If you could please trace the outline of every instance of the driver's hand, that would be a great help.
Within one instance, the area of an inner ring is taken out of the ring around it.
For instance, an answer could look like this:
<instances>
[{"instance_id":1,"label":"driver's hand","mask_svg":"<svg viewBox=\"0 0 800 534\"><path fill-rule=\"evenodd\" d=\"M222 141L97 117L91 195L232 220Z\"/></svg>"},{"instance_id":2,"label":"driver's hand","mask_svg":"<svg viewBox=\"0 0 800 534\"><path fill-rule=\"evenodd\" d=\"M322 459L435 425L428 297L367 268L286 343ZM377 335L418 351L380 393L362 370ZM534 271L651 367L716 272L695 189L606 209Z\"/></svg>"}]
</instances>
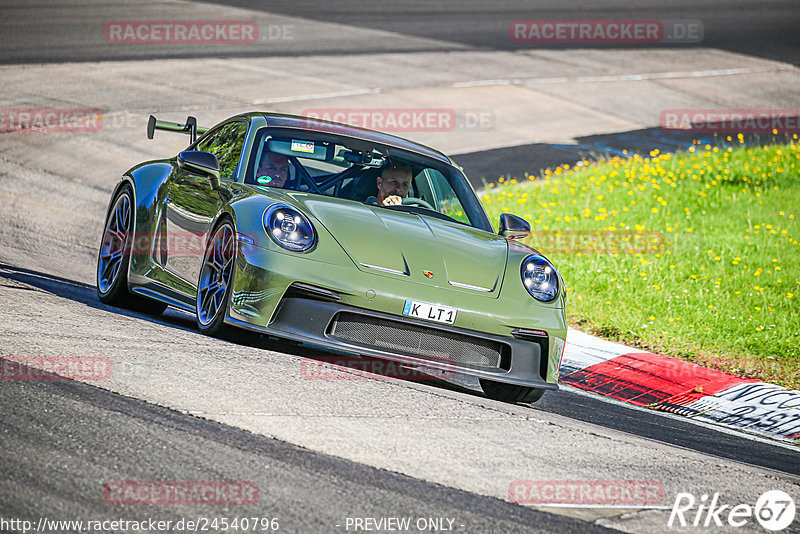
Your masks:
<instances>
[{"instance_id":1,"label":"driver's hand","mask_svg":"<svg viewBox=\"0 0 800 534\"><path fill-rule=\"evenodd\" d=\"M386 197L382 203L382 205L386 206L391 205L401 205L402 203L402 199L400 196L396 195L391 195L387 197Z\"/></svg>"}]
</instances>

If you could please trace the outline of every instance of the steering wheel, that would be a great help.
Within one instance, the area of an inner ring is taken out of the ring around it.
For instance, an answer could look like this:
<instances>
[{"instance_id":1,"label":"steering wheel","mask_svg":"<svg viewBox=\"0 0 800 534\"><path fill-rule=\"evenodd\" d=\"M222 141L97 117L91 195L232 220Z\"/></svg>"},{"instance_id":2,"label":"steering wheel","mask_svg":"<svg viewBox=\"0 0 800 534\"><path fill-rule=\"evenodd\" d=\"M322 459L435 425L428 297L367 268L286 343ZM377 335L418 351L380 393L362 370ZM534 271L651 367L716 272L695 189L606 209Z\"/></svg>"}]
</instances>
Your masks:
<instances>
[{"instance_id":1,"label":"steering wheel","mask_svg":"<svg viewBox=\"0 0 800 534\"><path fill-rule=\"evenodd\" d=\"M414 205L428 209L432 211L437 211L433 206L426 201L422 199L414 197L406 197L402 199L402 205Z\"/></svg>"}]
</instances>

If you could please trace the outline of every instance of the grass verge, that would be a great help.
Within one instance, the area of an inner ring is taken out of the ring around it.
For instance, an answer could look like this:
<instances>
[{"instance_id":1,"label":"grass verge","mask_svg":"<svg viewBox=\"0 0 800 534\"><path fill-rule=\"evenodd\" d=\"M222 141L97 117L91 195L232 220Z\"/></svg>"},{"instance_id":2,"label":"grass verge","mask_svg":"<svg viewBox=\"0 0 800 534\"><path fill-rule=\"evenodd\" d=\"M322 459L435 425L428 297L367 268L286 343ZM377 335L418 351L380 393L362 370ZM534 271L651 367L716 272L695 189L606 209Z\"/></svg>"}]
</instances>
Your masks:
<instances>
[{"instance_id":1,"label":"grass verge","mask_svg":"<svg viewBox=\"0 0 800 534\"><path fill-rule=\"evenodd\" d=\"M528 219L533 231L527 243L546 254L561 272L568 287L568 313L573 324L583 330L624 343L746 377L756 378L798 390L800 386L800 147L796 136L785 144L756 147L732 146L723 147L695 146L686 152L660 155L656 149L647 157L617 158L574 168L560 167L534 180L502 182L479 193L490 218L495 221L506 211Z\"/></svg>"}]
</instances>

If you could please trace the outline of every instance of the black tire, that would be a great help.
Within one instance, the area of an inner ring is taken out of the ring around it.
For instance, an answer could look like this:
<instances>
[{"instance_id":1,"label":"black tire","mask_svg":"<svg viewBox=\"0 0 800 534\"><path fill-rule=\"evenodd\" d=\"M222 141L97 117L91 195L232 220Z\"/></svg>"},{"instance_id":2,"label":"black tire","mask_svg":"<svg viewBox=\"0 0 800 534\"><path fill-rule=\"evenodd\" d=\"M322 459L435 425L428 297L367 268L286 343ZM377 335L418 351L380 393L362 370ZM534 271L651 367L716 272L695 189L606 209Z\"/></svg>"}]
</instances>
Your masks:
<instances>
[{"instance_id":1,"label":"black tire","mask_svg":"<svg viewBox=\"0 0 800 534\"><path fill-rule=\"evenodd\" d=\"M533 403L539 400L545 393L544 389L533 388L480 379L480 384L486 396L492 399L504 402L515 403Z\"/></svg>"},{"instance_id":2,"label":"black tire","mask_svg":"<svg viewBox=\"0 0 800 534\"><path fill-rule=\"evenodd\" d=\"M196 322L199 330L207 335L229 339L232 334L228 326L224 322L233 285L236 256L236 233L231 218L224 217L211 233L205 252L197 286L196 311Z\"/></svg>"},{"instance_id":3,"label":"black tire","mask_svg":"<svg viewBox=\"0 0 800 534\"><path fill-rule=\"evenodd\" d=\"M167 304L129 293L127 277L132 247L134 210L132 187L126 183L115 196L105 222L104 231L98 253L96 284L98 299L105 304L149 314L159 315L166 309Z\"/></svg>"}]
</instances>

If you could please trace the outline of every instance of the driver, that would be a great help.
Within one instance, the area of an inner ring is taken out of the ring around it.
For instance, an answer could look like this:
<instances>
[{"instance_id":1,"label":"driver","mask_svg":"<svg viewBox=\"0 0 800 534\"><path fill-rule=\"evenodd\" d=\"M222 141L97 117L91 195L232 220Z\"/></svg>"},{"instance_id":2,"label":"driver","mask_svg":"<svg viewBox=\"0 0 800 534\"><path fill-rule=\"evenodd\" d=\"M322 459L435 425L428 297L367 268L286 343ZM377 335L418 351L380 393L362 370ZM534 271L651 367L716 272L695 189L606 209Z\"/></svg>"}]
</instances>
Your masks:
<instances>
[{"instance_id":1,"label":"driver","mask_svg":"<svg viewBox=\"0 0 800 534\"><path fill-rule=\"evenodd\" d=\"M287 156L267 151L265 151L262 157L256 172L256 184L272 187L283 188L288 180L289 174L289 161Z\"/></svg>"},{"instance_id":2,"label":"driver","mask_svg":"<svg viewBox=\"0 0 800 534\"><path fill-rule=\"evenodd\" d=\"M403 165L392 165L382 168L381 175L376 178L377 192L377 197L371 197L366 200L367 203L372 203L385 206L402 204L402 199L408 195L412 178L412 170L409 166Z\"/></svg>"}]
</instances>

